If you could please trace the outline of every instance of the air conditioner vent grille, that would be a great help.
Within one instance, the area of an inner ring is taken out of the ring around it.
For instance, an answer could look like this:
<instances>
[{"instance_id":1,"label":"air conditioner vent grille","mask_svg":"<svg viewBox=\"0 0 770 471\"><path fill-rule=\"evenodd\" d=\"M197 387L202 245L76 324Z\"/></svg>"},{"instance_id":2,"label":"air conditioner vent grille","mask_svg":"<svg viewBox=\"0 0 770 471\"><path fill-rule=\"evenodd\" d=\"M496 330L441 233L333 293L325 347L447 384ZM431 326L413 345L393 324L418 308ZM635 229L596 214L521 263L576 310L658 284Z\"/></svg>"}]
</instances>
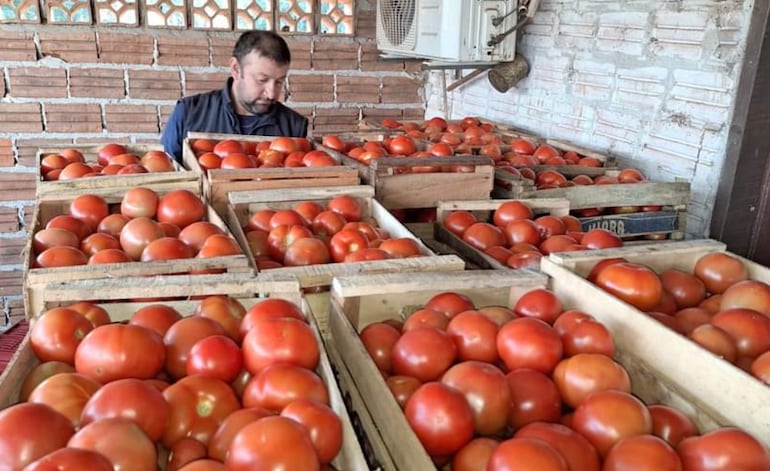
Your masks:
<instances>
[{"instance_id":1,"label":"air conditioner vent grille","mask_svg":"<svg viewBox=\"0 0 770 471\"><path fill-rule=\"evenodd\" d=\"M382 28L389 42L395 46L411 46L414 41L413 24L416 18L416 0L380 0L380 7L379 14Z\"/></svg>"}]
</instances>

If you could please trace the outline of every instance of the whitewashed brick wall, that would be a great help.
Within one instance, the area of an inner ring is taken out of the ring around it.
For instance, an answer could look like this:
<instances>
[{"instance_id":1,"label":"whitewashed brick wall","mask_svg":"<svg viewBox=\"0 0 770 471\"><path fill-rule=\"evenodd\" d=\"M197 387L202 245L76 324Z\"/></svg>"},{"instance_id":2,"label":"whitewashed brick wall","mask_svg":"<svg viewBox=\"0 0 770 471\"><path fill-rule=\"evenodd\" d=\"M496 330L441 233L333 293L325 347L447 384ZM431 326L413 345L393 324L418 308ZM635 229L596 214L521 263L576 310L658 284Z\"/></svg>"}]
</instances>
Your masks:
<instances>
[{"instance_id":1,"label":"whitewashed brick wall","mask_svg":"<svg viewBox=\"0 0 770 471\"><path fill-rule=\"evenodd\" d=\"M583 146L615 154L623 166L637 166L655 180L670 181L677 177L691 180L693 193L687 232L695 236L707 236L709 224L725 150L738 79L741 70L747 30L754 2L738 0L543 0L534 20L521 34L519 51L530 63L530 75L506 94L495 92L484 75L448 94L448 110L444 109L440 72L432 72L426 89L428 101L427 117L443 116L455 119L470 115L479 115L548 137L572 141ZM453 72L446 72L448 84L454 79Z\"/></svg>"}]
</instances>

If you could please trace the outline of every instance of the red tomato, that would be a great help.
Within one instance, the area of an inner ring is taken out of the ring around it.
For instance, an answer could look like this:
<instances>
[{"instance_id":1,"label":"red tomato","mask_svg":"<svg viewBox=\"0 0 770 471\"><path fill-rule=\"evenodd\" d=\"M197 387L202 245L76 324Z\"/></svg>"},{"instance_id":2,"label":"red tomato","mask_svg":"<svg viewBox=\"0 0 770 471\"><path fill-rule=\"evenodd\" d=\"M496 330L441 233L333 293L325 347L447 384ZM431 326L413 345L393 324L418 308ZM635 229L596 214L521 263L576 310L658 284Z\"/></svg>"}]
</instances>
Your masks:
<instances>
[{"instance_id":1,"label":"red tomato","mask_svg":"<svg viewBox=\"0 0 770 471\"><path fill-rule=\"evenodd\" d=\"M142 251L139 261L146 262L182 259L189 259L195 256L193 249L177 238L171 237L161 237L150 242Z\"/></svg>"},{"instance_id":2,"label":"red tomato","mask_svg":"<svg viewBox=\"0 0 770 471\"><path fill-rule=\"evenodd\" d=\"M682 471L682 464L675 450L663 440L653 435L640 435L625 438L616 444L609 452L604 462L603 471L622 471L630 469L638 471Z\"/></svg>"},{"instance_id":3,"label":"red tomato","mask_svg":"<svg viewBox=\"0 0 770 471\"><path fill-rule=\"evenodd\" d=\"M306 201L299 203L294 207L294 211L295 211L303 218L305 226L311 226L312 222L318 214L324 211L324 208L318 203L314 201Z\"/></svg>"},{"instance_id":4,"label":"red tomato","mask_svg":"<svg viewBox=\"0 0 770 471\"><path fill-rule=\"evenodd\" d=\"M52 452L65 446L70 438L75 432L73 425L70 421L47 405L32 403L19 403L0 411L0 468L12 470L20 470L30 463Z\"/></svg>"},{"instance_id":5,"label":"red tomato","mask_svg":"<svg viewBox=\"0 0 770 471\"><path fill-rule=\"evenodd\" d=\"M97 227L97 232L101 232L109 234L116 238L119 238L121 230L130 219L120 214L113 213L109 215L100 221L99 225Z\"/></svg>"},{"instance_id":6,"label":"red tomato","mask_svg":"<svg viewBox=\"0 0 770 471\"><path fill-rule=\"evenodd\" d=\"M50 268L71 266L84 265L88 263L88 257L79 249L67 246L56 246L45 250L36 257L35 262L39 268Z\"/></svg>"},{"instance_id":7,"label":"red tomato","mask_svg":"<svg viewBox=\"0 0 770 471\"><path fill-rule=\"evenodd\" d=\"M390 154L401 156L407 156L413 154L417 149L414 141L411 137L405 136L395 136L390 142L388 148Z\"/></svg>"},{"instance_id":8,"label":"red tomato","mask_svg":"<svg viewBox=\"0 0 770 471\"><path fill-rule=\"evenodd\" d=\"M51 247L66 246L77 248L81 245L78 236L74 233L68 230L60 228L42 229L34 234L32 242L32 247L35 253L40 253Z\"/></svg>"},{"instance_id":9,"label":"red tomato","mask_svg":"<svg viewBox=\"0 0 770 471\"><path fill-rule=\"evenodd\" d=\"M245 426L262 418L272 415L272 413L266 409L252 408L246 408L235 411L226 417L210 440L208 448L208 456L223 463L226 458L227 452L232 441L236 434Z\"/></svg>"},{"instance_id":10,"label":"red tomato","mask_svg":"<svg viewBox=\"0 0 770 471\"><path fill-rule=\"evenodd\" d=\"M346 145L338 136L334 135L325 135L322 139L322 145L330 148L339 152L344 152L346 149Z\"/></svg>"},{"instance_id":11,"label":"red tomato","mask_svg":"<svg viewBox=\"0 0 770 471\"><path fill-rule=\"evenodd\" d=\"M446 332L453 340L457 349L457 358L461 361L474 360L492 363L497 362L498 356L495 342L499 328L497 324L479 311L470 310L462 312L451 319L446 327ZM442 318L446 320L446 316L439 313Z\"/></svg>"},{"instance_id":12,"label":"red tomato","mask_svg":"<svg viewBox=\"0 0 770 471\"><path fill-rule=\"evenodd\" d=\"M534 213L530 206L526 203L521 201L509 201L500 204L493 214L493 221L496 226L501 227L505 227L510 222L515 220L530 219L530 220L534 218Z\"/></svg>"},{"instance_id":13,"label":"red tomato","mask_svg":"<svg viewBox=\"0 0 770 471\"><path fill-rule=\"evenodd\" d=\"M690 307L677 311L674 315L687 336L696 328L701 325L707 324L711 321L712 314L704 308L698 307Z\"/></svg>"},{"instance_id":14,"label":"red tomato","mask_svg":"<svg viewBox=\"0 0 770 471\"><path fill-rule=\"evenodd\" d=\"M402 328L402 332L404 332L422 327L429 327L437 329L445 332L450 321L443 313L430 309L421 309L411 314L406 320Z\"/></svg>"},{"instance_id":15,"label":"red tomato","mask_svg":"<svg viewBox=\"0 0 770 471\"><path fill-rule=\"evenodd\" d=\"M452 471L467 471L486 470L490 458L495 448L499 445L499 441L491 438L482 437L473 439L455 454L452 460L451 465Z\"/></svg>"},{"instance_id":16,"label":"red tomato","mask_svg":"<svg viewBox=\"0 0 770 471\"><path fill-rule=\"evenodd\" d=\"M754 358L770 349L770 318L750 309L735 308L721 311L710 320L712 324L728 333L735 343L738 355Z\"/></svg>"},{"instance_id":17,"label":"red tomato","mask_svg":"<svg viewBox=\"0 0 770 471\"><path fill-rule=\"evenodd\" d=\"M156 333L146 328L134 325L108 324L95 328L87 334L78 347L75 356L75 367L77 372L90 376L103 383L130 377L142 379L154 378L161 370L165 362L166 353L161 337Z\"/></svg>"},{"instance_id":18,"label":"red tomato","mask_svg":"<svg viewBox=\"0 0 770 471\"><path fill-rule=\"evenodd\" d=\"M87 225L82 223L77 219L69 215L58 215L51 219L45 226L46 229L55 228L59 228L64 229L76 234L80 241L90 234L94 232L93 228Z\"/></svg>"},{"instance_id":19,"label":"red tomato","mask_svg":"<svg viewBox=\"0 0 770 471\"><path fill-rule=\"evenodd\" d=\"M770 318L770 286L764 282L752 280L744 280L736 283L727 288L722 295L720 305L722 311L729 309L739 308L752 309Z\"/></svg>"},{"instance_id":20,"label":"red tomato","mask_svg":"<svg viewBox=\"0 0 770 471\"><path fill-rule=\"evenodd\" d=\"M275 363L264 368L249 381L243 393L243 407L254 407L266 409L275 413L279 413L291 402L298 399L306 399L318 401L324 404L329 404L329 396L325 385L316 373L306 368L286 363Z\"/></svg>"},{"instance_id":21,"label":"red tomato","mask_svg":"<svg viewBox=\"0 0 770 471\"><path fill-rule=\"evenodd\" d=\"M555 450L562 455L571 471L599 471L601 467L599 457L596 450L587 439L569 427L558 423L535 422L524 426L515 433L514 438L527 438L541 440L549 445Z\"/></svg>"},{"instance_id":22,"label":"red tomato","mask_svg":"<svg viewBox=\"0 0 770 471\"><path fill-rule=\"evenodd\" d=\"M207 221L198 221L189 225L180 231L178 238L193 249L195 253L199 252L208 237L217 234L224 234L224 231L216 225Z\"/></svg>"},{"instance_id":23,"label":"red tomato","mask_svg":"<svg viewBox=\"0 0 770 471\"><path fill-rule=\"evenodd\" d=\"M287 248L297 240L304 238L312 238L312 233L309 229L302 225L283 225L270 229L267 241L269 253L273 259L282 262L284 258Z\"/></svg>"},{"instance_id":24,"label":"red tomato","mask_svg":"<svg viewBox=\"0 0 770 471\"><path fill-rule=\"evenodd\" d=\"M382 241L378 248L384 251L394 258L406 258L421 255L421 251L420 246L415 239L405 237L403 238L393 238Z\"/></svg>"},{"instance_id":25,"label":"red tomato","mask_svg":"<svg viewBox=\"0 0 770 471\"><path fill-rule=\"evenodd\" d=\"M649 412L644 404L640 400L628 393L615 390L605 390L596 392L588 396L577 406L573 418L573 428L587 438L596 448L600 455L606 457L612 447L626 437L648 434L652 434L652 420Z\"/></svg>"},{"instance_id":26,"label":"red tomato","mask_svg":"<svg viewBox=\"0 0 770 471\"><path fill-rule=\"evenodd\" d=\"M89 398L100 388L101 384L86 376L76 373L60 373L41 382L31 393L29 397L29 402L44 404L49 406L67 418L77 429L81 424L81 414Z\"/></svg>"},{"instance_id":27,"label":"red tomato","mask_svg":"<svg viewBox=\"0 0 770 471\"><path fill-rule=\"evenodd\" d=\"M233 471L251 471L257 469L295 471L317 471L321 468L310 434L305 427L293 420L283 417L266 417L245 426L234 437L230 445L225 462L226 467ZM287 444L290 444L290 452L287 453Z\"/></svg>"},{"instance_id":28,"label":"red tomato","mask_svg":"<svg viewBox=\"0 0 770 471\"><path fill-rule=\"evenodd\" d=\"M265 318L292 318L305 322L305 316L297 305L290 301L278 298L272 298L260 301L249 308L243 316L240 326L240 331L242 336L253 328L257 320Z\"/></svg>"},{"instance_id":29,"label":"red tomato","mask_svg":"<svg viewBox=\"0 0 770 471\"><path fill-rule=\"evenodd\" d=\"M533 220L526 219L518 219L520 220L511 221L502 228L508 245L513 246L524 243L531 244L536 247L543 241L538 227Z\"/></svg>"},{"instance_id":30,"label":"red tomato","mask_svg":"<svg viewBox=\"0 0 770 471\"><path fill-rule=\"evenodd\" d=\"M690 471L757 471L770 469L770 453L759 441L747 433L737 429L727 427L714 430L699 436L692 436L681 441L677 449L683 465L683 469Z\"/></svg>"},{"instance_id":31,"label":"red tomato","mask_svg":"<svg viewBox=\"0 0 770 471\"><path fill-rule=\"evenodd\" d=\"M406 405L404 412L408 422L429 455L433 457L448 457L458 451L472 439L474 430L472 410L464 396L453 388L440 383L430 382L423 385L413 393Z\"/></svg>"},{"instance_id":32,"label":"red tomato","mask_svg":"<svg viewBox=\"0 0 770 471\"><path fill-rule=\"evenodd\" d=\"M327 239L343 229L346 223L345 218L341 215L332 211L322 211L312 220L312 230L315 235L323 239Z\"/></svg>"},{"instance_id":33,"label":"red tomato","mask_svg":"<svg viewBox=\"0 0 770 471\"><path fill-rule=\"evenodd\" d=\"M425 303L424 308L433 310L444 313L450 319L462 312L475 309L473 301L465 295L453 292L444 292L436 294Z\"/></svg>"},{"instance_id":34,"label":"red tomato","mask_svg":"<svg viewBox=\"0 0 770 471\"><path fill-rule=\"evenodd\" d=\"M143 307L135 311L129 320L129 324L145 327L155 332L162 337L174 323L181 319L182 315L174 308L163 304L151 304Z\"/></svg>"},{"instance_id":35,"label":"red tomato","mask_svg":"<svg viewBox=\"0 0 770 471\"><path fill-rule=\"evenodd\" d=\"M585 245L587 249L605 249L609 248L622 247L623 243L620 237L611 231L604 229L599 228L595 229L591 229L584 234L581 240L581 244Z\"/></svg>"},{"instance_id":36,"label":"red tomato","mask_svg":"<svg viewBox=\"0 0 770 471\"><path fill-rule=\"evenodd\" d=\"M347 195L341 195L333 198L327 203L327 210L337 213L344 217L347 222L358 222L363 218L364 212L364 208L359 200L354 197Z\"/></svg>"},{"instance_id":37,"label":"red tomato","mask_svg":"<svg viewBox=\"0 0 770 471\"><path fill-rule=\"evenodd\" d=\"M50 361L41 363L36 366L29 371L24 378L19 393L19 400L23 402L27 401L31 393L40 383L53 376L60 373L70 373L74 372L74 367L70 364L58 361Z\"/></svg>"},{"instance_id":38,"label":"red tomato","mask_svg":"<svg viewBox=\"0 0 770 471\"><path fill-rule=\"evenodd\" d=\"M387 377L386 382L391 392L401 408L403 409L411 396L423 383L414 377L399 375L395 375Z\"/></svg>"},{"instance_id":39,"label":"red tomato","mask_svg":"<svg viewBox=\"0 0 770 471\"><path fill-rule=\"evenodd\" d=\"M653 434L661 438L667 442L673 447L677 447L682 440L688 437L698 435L698 429L694 422L686 415L677 409L666 405L657 404L647 406L653 421Z\"/></svg>"},{"instance_id":40,"label":"red tomato","mask_svg":"<svg viewBox=\"0 0 770 471\"><path fill-rule=\"evenodd\" d=\"M267 209L263 209L256 212L251 215L248 223L245 227L246 230L252 230L257 229L262 230L267 232L271 231L270 220L275 213L274 210Z\"/></svg>"},{"instance_id":41,"label":"red tomato","mask_svg":"<svg viewBox=\"0 0 770 471\"><path fill-rule=\"evenodd\" d=\"M706 293L706 288L702 281L693 275L676 269L664 270L660 275L660 279L664 290L668 292L673 298L676 304L679 309L697 306L705 299Z\"/></svg>"},{"instance_id":42,"label":"red tomato","mask_svg":"<svg viewBox=\"0 0 770 471\"><path fill-rule=\"evenodd\" d=\"M159 199L158 194L153 190L146 188L139 187L128 190L124 195L121 201L120 214L128 218L145 217L152 218L156 215Z\"/></svg>"},{"instance_id":43,"label":"red tomato","mask_svg":"<svg viewBox=\"0 0 770 471\"><path fill-rule=\"evenodd\" d=\"M223 335L212 335L199 340L192 346L186 361L186 375L201 375L216 378L228 383L234 381L241 371L244 363L243 355L238 345L230 337Z\"/></svg>"},{"instance_id":44,"label":"red tomato","mask_svg":"<svg viewBox=\"0 0 770 471\"><path fill-rule=\"evenodd\" d=\"M735 341L726 331L712 324L704 324L693 329L688 335L690 339L715 355L722 358L731 363L735 363L738 358L738 353Z\"/></svg>"},{"instance_id":45,"label":"red tomato","mask_svg":"<svg viewBox=\"0 0 770 471\"><path fill-rule=\"evenodd\" d=\"M80 245L80 249L86 256L90 257L99 251L113 249L121 249L120 243L116 238L111 235L104 233L98 232L93 234L92 234L85 238Z\"/></svg>"},{"instance_id":46,"label":"red tomato","mask_svg":"<svg viewBox=\"0 0 770 471\"><path fill-rule=\"evenodd\" d=\"M615 347L612 335L606 327L599 322L588 319L583 322L580 322L565 332L561 337L564 348L564 356L569 357L581 353L595 353L605 355L611 358L615 356Z\"/></svg>"},{"instance_id":47,"label":"red tomato","mask_svg":"<svg viewBox=\"0 0 770 471\"><path fill-rule=\"evenodd\" d=\"M719 252L703 255L696 263L694 269L694 273L705 285L709 293L716 294L721 294L730 286L740 281L748 279L748 271L742 262L738 259L725 253Z\"/></svg>"},{"instance_id":48,"label":"red tomato","mask_svg":"<svg viewBox=\"0 0 770 471\"><path fill-rule=\"evenodd\" d=\"M254 375L272 363L281 362L292 364L313 370L317 367L320 356L319 348L313 330L305 322L292 318L264 318L254 320L253 326L244 337L242 346L246 369Z\"/></svg>"},{"instance_id":49,"label":"red tomato","mask_svg":"<svg viewBox=\"0 0 770 471\"><path fill-rule=\"evenodd\" d=\"M271 229L276 227L280 225L305 225L305 219L297 212L292 209L282 209L274 212L270 219L269 224Z\"/></svg>"},{"instance_id":50,"label":"red tomato","mask_svg":"<svg viewBox=\"0 0 770 471\"><path fill-rule=\"evenodd\" d=\"M208 447L209 441L226 417L241 407L239 402L232 388L226 383L218 379L198 375L184 377L166 388L162 393L170 407L170 412L162 442L166 447L170 447L183 437L193 437Z\"/></svg>"},{"instance_id":51,"label":"red tomato","mask_svg":"<svg viewBox=\"0 0 770 471\"><path fill-rule=\"evenodd\" d=\"M484 251L493 246L506 246L506 238L502 230L496 226L485 222L477 222L467 228L462 237L464 241L473 247L479 250Z\"/></svg>"},{"instance_id":52,"label":"red tomato","mask_svg":"<svg viewBox=\"0 0 770 471\"><path fill-rule=\"evenodd\" d=\"M122 248L131 259L136 261L140 260L143 250L153 241L165 237L165 233L155 220L144 217L130 219L122 229L120 235L120 243Z\"/></svg>"},{"instance_id":53,"label":"red tomato","mask_svg":"<svg viewBox=\"0 0 770 471\"><path fill-rule=\"evenodd\" d=\"M553 374L553 378L564 402L574 408L578 406L592 393L611 389L631 393L630 377L624 367L608 356L597 354L583 353L563 360L557 365Z\"/></svg>"},{"instance_id":54,"label":"red tomato","mask_svg":"<svg viewBox=\"0 0 770 471\"><path fill-rule=\"evenodd\" d=\"M511 405L511 398L505 376L499 368L488 363L477 361L466 361L457 364L448 369L441 379L441 383L455 389L465 396L472 411L475 434L486 436L493 436L503 432L508 424L508 417Z\"/></svg>"},{"instance_id":55,"label":"red tomato","mask_svg":"<svg viewBox=\"0 0 770 471\"><path fill-rule=\"evenodd\" d=\"M145 381L131 378L114 381L103 386L90 397L84 407L79 421L84 425L106 418L121 417L135 422L147 435L151 440L156 441L160 439L164 432L169 414L169 406L160 391Z\"/></svg>"},{"instance_id":56,"label":"red tomato","mask_svg":"<svg viewBox=\"0 0 770 471\"><path fill-rule=\"evenodd\" d=\"M518 318L509 322L500 329L496 341L498 351L501 358L509 370L514 370L518 368L531 368L549 375L562 357L563 348L561 340L555 330L543 321L533 318Z\"/></svg>"},{"instance_id":57,"label":"red tomato","mask_svg":"<svg viewBox=\"0 0 770 471\"><path fill-rule=\"evenodd\" d=\"M596 278L601 271L608 266L619 263L624 263L629 261L623 258L609 258L601 261L596 264L591 270L586 278L589 282L596 283Z\"/></svg>"},{"instance_id":58,"label":"red tomato","mask_svg":"<svg viewBox=\"0 0 770 471\"><path fill-rule=\"evenodd\" d=\"M412 376L423 382L437 380L456 359L456 347L451 337L446 333L433 328L419 328L403 333L393 346L391 360L394 374Z\"/></svg>"},{"instance_id":59,"label":"red tomato","mask_svg":"<svg viewBox=\"0 0 770 471\"><path fill-rule=\"evenodd\" d=\"M654 271L645 266L633 263L616 263L607 266L600 271L596 278L596 284L613 295L643 311L648 311L654 308L660 301L663 289L660 279Z\"/></svg>"},{"instance_id":60,"label":"red tomato","mask_svg":"<svg viewBox=\"0 0 770 471\"><path fill-rule=\"evenodd\" d=\"M242 143L238 141L231 139L228 139L217 142L212 151L221 157L225 157L232 153L243 153L244 149Z\"/></svg>"},{"instance_id":61,"label":"red tomato","mask_svg":"<svg viewBox=\"0 0 770 471\"><path fill-rule=\"evenodd\" d=\"M500 327L509 321L517 317L513 311L507 307L501 306L491 306L486 306L477 310L486 317L491 320L499 327Z\"/></svg>"},{"instance_id":62,"label":"red tomato","mask_svg":"<svg viewBox=\"0 0 770 471\"><path fill-rule=\"evenodd\" d=\"M58 361L73 364L77 348L84 336L94 328L93 324L85 317L75 310L67 308L52 308L41 315L32 325L30 332L30 345L37 358L42 362L51 361Z\"/></svg>"},{"instance_id":63,"label":"red tomato","mask_svg":"<svg viewBox=\"0 0 770 471\"><path fill-rule=\"evenodd\" d=\"M545 289L534 289L521 296L512 309L519 317L530 317L539 319L551 325L559 316L563 310L562 304L552 291Z\"/></svg>"},{"instance_id":64,"label":"red tomato","mask_svg":"<svg viewBox=\"0 0 770 471\"><path fill-rule=\"evenodd\" d=\"M284 259L284 266L303 266L329 263L331 260L331 256L325 243L319 239L311 237L297 239L286 248Z\"/></svg>"},{"instance_id":65,"label":"red tomato","mask_svg":"<svg viewBox=\"0 0 770 471\"><path fill-rule=\"evenodd\" d=\"M466 211L453 211L446 217L444 219L442 223L449 231L460 237L461 237L467 228L477 222L477 219L473 213Z\"/></svg>"},{"instance_id":66,"label":"red tomato","mask_svg":"<svg viewBox=\"0 0 770 471\"><path fill-rule=\"evenodd\" d=\"M178 471L230 471L222 462L218 460L208 459L198 459L191 462L180 468Z\"/></svg>"},{"instance_id":67,"label":"red tomato","mask_svg":"<svg viewBox=\"0 0 770 471\"><path fill-rule=\"evenodd\" d=\"M117 249L106 249L98 252L91 256L88 260L88 265L119 263L126 263L132 261L128 255L123 250Z\"/></svg>"},{"instance_id":68,"label":"red tomato","mask_svg":"<svg viewBox=\"0 0 770 471\"><path fill-rule=\"evenodd\" d=\"M195 222L202 220L206 213L206 207L199 197L187 190L172 190L160 197L157 209L157 218L158 222L168 222L176 225L181 229Z\"/></svg>"},{"instance_id":69,"label":"red tomato","mask_svg":"<svg viewBox=\"0 0 770 471\"><path fill-rule=\"evenodd\" d=\"M65 447L52 452L24 467L24 471L46 471L87 469L90 471L114 471L112 463L103 455L94 451L89 450Z\"/></svg>"},{"instance_id":70,"label":"red tomato","mask_svg":"<svg viewBox=\"0 0 770 471\"><path fill-rule=\"evenodd\" d=\"M360 231L353 229L344 229L332 235L330 242L330 251L332 259L336 262L343 262L346 256L351 253L368 248L369 242L366 236Z\"/></svg>"},{"instance_id":71,"label":"red tomato","mask_svg":"<svg viewBox=\"0 0 770 471\"><path fill-rule=\"evenodd\" d=\"M177 471L190 463L207 458L207 447L197 440L192 438L184 438L179 440L173 445L169 451L168 460L166 467L166 471Z\"/></svg>"},{"instance_id":72,"label":"red tomato","mask_svg":"<svg viewBox=\"0 0 770 471\"><path fill-rule=\"evenodd\" d=\"M567 463L563 456L547 443L538 439L524 438L512 438L501 443L493 452L486 468L492 470L541 471L569 471Z\"/></svg>"},{"instance_id":73,"label":"red tomato","mask_svg":"<svg viewBox=\"0 0 770 471\"><path fill-rule=\"evenodd\" d=\"M281 416L292 419L304 426L308 431L321 464L328 464L335 458L341 449L343 429L341 420L331 408L324 404L312 400L298 399L288 404L281 412Z\"/></svg>"},{"instance_id":74,"label":"red tomato","mask_svg":"<svg viewBox=\"0 0 770 471\"><path fill-rule=\"evenodd\" d=\"M292 152L298 150L297 142L292 139L288 137L277 137L270 142L269 149L276 150L287 154Z\"/></svg>"},{"instance_id":75,"label":"red tomato","mask_svg":"<svg viewBox=\"0 0 770 471\"><path fill-rule=\"evenodd\" d=\"M222 326L227 336L236 342L240 343L242 339L242 335L240 331L241 324L246 312L245 307L236 299L226 295L219 295L215 296L208 296L202 300L195 310L193 314L214 320Z\"/></svg>"},{"instance_id":76,"label":"red tomato","mask_svg":"<svg viewBox=\"0 0 770 471\"><path fill-rule=\"evenodd\" d=\"M561 337L567 332L580 323L586 320L595 320L594 317L581 311L572 309L563 312L556 320L553 325L554 328Z\"/></svg>"},{"instance_id":77,"label":"red tomato","mask_svg":"<svg viewBox=\"0 0 770 471\"><path fill-rule=\"evenodd\" d=\"M165 369L172 378L177 379L184 377L187 373L187 363L190 352L195 344L200 340L209 336L225 334L224 329L218 322L208 318L199 316L192 316L182 318L170 326L163 337L163 342L166 350Z\"/></svg>"},{"instance_id":78,"label":"red tomato","mask_svg":"<svg viewBox=\"0 0 770 471\"><path fill-rule=\"evenodd\" d=\"M88 194L79 196L72 200L69 207L69 214L85 224L93 231L98 226L99 222L109 214L109 208L103 197L97 195Z\"/></svg>"},{"instance_id":79,"label":"red tomato","mask_svg":"<svg viewBox=\"0 0 770 471\"><path fill-rule=\"evenodd\" d=\"M141 429L138 425L128 419L120 418L108 418L93 422L80 429L68 442L69 447L89 450L97 452L103 455L112 462L115 469L130 469L140 471L152 471L156 469L157 463L157 453L155 445Z\"/></svg>"},{"instance_id":80,"label":"red tomato","mask_svg":"<svg viewBox=\"0 0 770 471\"><path fill-rule=\"evenodd\" d=\"M752 363L750 367L750 373L761 381L767 384L770 384L770 350L757 357Z\"/></svg>"},{"instance_id":81,"label":"red tomato","mask_svg":"<svg viewBox=\"0 0 770 471\"><path fill-rule=\"evenodd\" d=\"M510 395L511 401L510 413L507 419L512 428L518 429L534 422L557 422L561 416L562 401L555 383L547 375L535 370L524 368L514 370L507 374L506 380Z\"/></svg>"}]
</instances>

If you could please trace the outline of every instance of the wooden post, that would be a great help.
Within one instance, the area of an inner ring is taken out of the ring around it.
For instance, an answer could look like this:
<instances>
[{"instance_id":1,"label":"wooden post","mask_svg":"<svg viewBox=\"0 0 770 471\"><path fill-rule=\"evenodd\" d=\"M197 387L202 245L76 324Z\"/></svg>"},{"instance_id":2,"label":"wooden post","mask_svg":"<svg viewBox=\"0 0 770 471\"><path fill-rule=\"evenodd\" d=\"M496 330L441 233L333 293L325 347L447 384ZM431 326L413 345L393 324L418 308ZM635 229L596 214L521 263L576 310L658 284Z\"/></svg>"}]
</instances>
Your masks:
<instances>
[{"instance_id":1,"label":"wooden post","mask_svg":"<svg viewBox=\"0 0 770 471\"><path fill-rule=\"evenodd\" d=\"M488 77L490 83L499 93L504 93L513 87L521 80L529 74L529 66L525 59L517 54L513 61L500 63L489 70Z\"/></svg>"}]
</instances>

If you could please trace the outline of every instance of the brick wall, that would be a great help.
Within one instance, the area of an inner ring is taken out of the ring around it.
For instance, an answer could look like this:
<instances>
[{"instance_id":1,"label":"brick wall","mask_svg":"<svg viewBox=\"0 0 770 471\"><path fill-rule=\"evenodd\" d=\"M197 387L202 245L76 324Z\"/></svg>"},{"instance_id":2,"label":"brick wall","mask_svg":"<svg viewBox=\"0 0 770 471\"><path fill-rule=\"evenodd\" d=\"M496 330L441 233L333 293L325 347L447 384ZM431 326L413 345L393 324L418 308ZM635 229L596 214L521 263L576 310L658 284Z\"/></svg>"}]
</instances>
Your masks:
<instances>
[{"instance_id":1,"label":"brick wall","mask_svg":"<svg viewBox=\"0 0 770 471\"><path fill-rule=\"evenodd\" d=\"M688 233L706 237L723 160L753 2L729 1L672 2L664 0L605 1L543 0L533 22L525 28L520 38L518 51L530 64L530 75L507 93L500 94L490 86L484 75L449 94L449 110L443 110L439 72L431 73L427 116L440 115L457 118L469 115L480 115L550 137L573 141L584 146L617 154L622 165L640 167L652 178L663 181L684 178L692 182L692 200L688 221ZM447 75L447 83L451 83L454 77Z\"/></svg>"},{"instance_id":2,"label":"brick wall","mask_svg":"<svg viewBox=\"0 0 770 471\"><path fill-rule=\"evenodd\" d=\"M38 148L74 143L115 141L151 143L157 140L177 98L221 87L227 75L231 49L239 33L118 28L4 25L0 31L0 288L1 310L18 312L21 281L21 250L27 235L25 219L31 217L35 184L35 154ZM424 76L418 62L379 61L374 42L374 2L359 0L357 10L357 33L355 37L287 36L293 56L286 103L309 118L311 133L320 134L353 129L360 118L382 114L418 119L424 116L423 90Z\"/></svg>"}]
</instances>

